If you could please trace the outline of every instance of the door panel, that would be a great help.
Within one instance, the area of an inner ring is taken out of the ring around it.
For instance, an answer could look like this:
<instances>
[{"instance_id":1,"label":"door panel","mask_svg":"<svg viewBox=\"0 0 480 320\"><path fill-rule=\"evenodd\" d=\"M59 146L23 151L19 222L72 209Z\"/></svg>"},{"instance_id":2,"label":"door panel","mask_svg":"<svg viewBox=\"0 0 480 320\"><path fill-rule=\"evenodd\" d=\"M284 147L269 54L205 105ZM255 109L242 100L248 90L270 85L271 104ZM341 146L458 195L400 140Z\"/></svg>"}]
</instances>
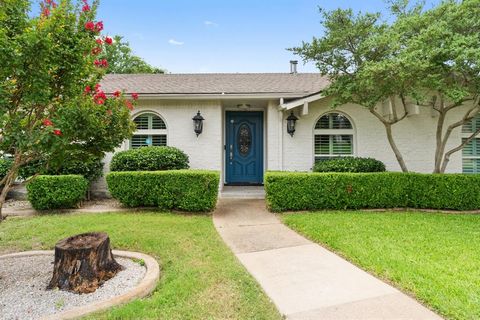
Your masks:
<instances>
[{"instance_id":1,"label":"door panel","mask_svg":"<svg viewBox=\"0 0 480 320\"><path fill-rule=\"evenodd\" d=\"M226 112L226 184L263 184L263 112Z\"/></svg>"}]
</instances>

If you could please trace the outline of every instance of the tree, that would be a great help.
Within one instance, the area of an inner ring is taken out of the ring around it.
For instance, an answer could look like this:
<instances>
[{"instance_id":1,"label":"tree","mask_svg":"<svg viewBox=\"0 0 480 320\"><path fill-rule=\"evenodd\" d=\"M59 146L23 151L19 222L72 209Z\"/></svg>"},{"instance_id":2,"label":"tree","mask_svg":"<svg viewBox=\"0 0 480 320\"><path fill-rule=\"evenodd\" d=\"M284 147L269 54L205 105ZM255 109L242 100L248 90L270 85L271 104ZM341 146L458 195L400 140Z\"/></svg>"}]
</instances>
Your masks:
<instances>
[{"instance_id":1,"label":"tree","mask_svg":"<svg viewBox=\"0 0 480 320\"><path fill-rule=\"evenodd\" d=\"M0 194L0 222L2 219L1 210L8 191L18 175L19 168L29 163L43 159L59 162L68 151L77 150L100 156L110 152L132 133L134 126L130 118L130 111L134 104L120 92L116 92L113 97L107 97L98 83L105 71L106 60L98 60L98 40L103 26L103 22L94 22L97 1L90 7L86 0L76 6L69 0L62 0L57 4L50 0L41 3L41 14L37 17L29 17L30 5L29 0L0 0L0 153L12 156L12 163L6 175L0 182L2 188Z\"/></svg>"},{"instance_id":2,"label":"tree","mask_svg":"<svg viewBox=\"0 0 480 320\"><path fill-rule=\"evenodd\" d=\"M478 17L480 13L480 0L465 0L460 2L448 0L427 11L421 3L412 3L407 0L393 0L389 2L395 20L389 24L380 20L380 14L355 14L350 10L337 10L329 12L322 12L325 35L292 50L306 61L314 61L322 74L329 76L332 83L325 93L333 96L335 105L351 102L365 107L384 124L389 142L403 171L407 171L407 166L395 143L391 127L408 116L408 104L415 104L429 108L438 113L434 172L445 172L451 154L460 150L479 133L476 132L458 146L447 151L446 146L453 131L472 119L479 112L479 66L480 30ZM392 114L385 117L379 110L379 106L386 101L390 103ZM453 117L447 117L447 113L453 113Z\"/></svg>"},{"instance_id":3,"label":"tree","mask_svg":"<svg viewBox=\"0 0 480 320\"><path fill-rule=\"evenodd\" d=\"M109 38L106 38L107 43L105 45L104 57L109 63L107 70L107 73L129 74L140 73L150 73L152 74L165 73L165 71L159 68L152 66L139 57L133 54L128 42L123 41L123 37L116 35L113 39Z\"/></svg>"},{"instance_id":4,"label":"tree","mask_svg":"<svg viewBox=\"0 0 480 320\"><path fill-rule=\"evenodd\" d=\"M302 57L304 61L314 61L321 74L330 77L331 83L323 93L333 97L333 105L337 106L347 103L353 103L366 108L384 125L389 143L402 170L407 171L407 166L394 140L392 126L406 118L408 111L406 98L410 92L408 77L399 66L396 56L401 47L399 40L402 36L385 23L381 21L379 13L354 14L352 10L337 9L333 11L320 10L322 17L322 24L325 30L324 36L320 38L313 38L312 42L303 42L302 46L290 49ZM386 100L392 105L392 114L388 117L384 116L381 107ZM401 109L396 105L401 103Z\"/></svg>"},{"instance_id":5,"label":"tree","mask_svg":"<svg viewBox=\"0 0 480 320\"><path fill-rule=\"evenodd\" d=\"M433 110L438 115L436 131L436 144L433 173L443 173L446 169L452 154L461 150L468 143L477 136L480 131L475 132L451 149L447 150L447 144L454 130L458 130L465 124L469 122L480 112L480 24L480 0L466 0L459 2L452 0L443 2L433 9L420 11L405 14L404 10L399 11L398 27L409 31L410 35L400 55L401 61L411 61L409 66L410 72L419 75L415 82L415 88L420 104Z\"/></svg>"}]
</instances>

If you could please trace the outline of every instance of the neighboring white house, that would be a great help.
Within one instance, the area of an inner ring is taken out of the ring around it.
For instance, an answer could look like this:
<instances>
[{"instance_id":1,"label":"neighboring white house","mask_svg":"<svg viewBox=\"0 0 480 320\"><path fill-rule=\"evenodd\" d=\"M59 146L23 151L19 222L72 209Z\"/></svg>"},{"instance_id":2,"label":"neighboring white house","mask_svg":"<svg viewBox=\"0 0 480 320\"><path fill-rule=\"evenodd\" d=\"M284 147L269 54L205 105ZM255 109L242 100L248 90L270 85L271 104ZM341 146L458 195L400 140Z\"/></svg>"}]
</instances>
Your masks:
<instances>
[{"instance_id":1,"label":"neighboring white house","mask_svg":"<svg viewBox=\"0 0 480 320\"><path fill-rule=\"evenodd\" d=\"M348 104L332 110L330 98L321 96L321 92L328 84L328 80L318 74L291 73L229 74L197 74L107 75L102 82L102 90L111 93L119 89L129 93L135 92L139 94L138 106L132 113L132 117L137 124L137 130L131 141L125 141L119 150L125 150L147 145L167 145L177 147L189 155L191 168L217 170L221 172L222 184L261 184L265 170L309 171L317 159L338 156L352 156L371 157L384 161L389 171L401 170L389 146L383 125L364 107ZM435 142L436 116L429 109L411 105L410 116L393 126L395 139L405 159L410 171L431 172L433 168ZM477 172L480 154L476 141L463 151L454 154L448 167L447 172ZM194 131L192 118L199 112L203 117L203 132L197 136ZM287 118L293 113L297 118L294 135L287 133ZM458 145L466 131L456 130L450 140L450 147ZM378 106L386 117L391 111L388 106ZM112 155L107 155L105 171ZM105 186L100 183L97 188L101 189ZM467 131L475 129L463 128Z\"/></svg>"}]
</instances>

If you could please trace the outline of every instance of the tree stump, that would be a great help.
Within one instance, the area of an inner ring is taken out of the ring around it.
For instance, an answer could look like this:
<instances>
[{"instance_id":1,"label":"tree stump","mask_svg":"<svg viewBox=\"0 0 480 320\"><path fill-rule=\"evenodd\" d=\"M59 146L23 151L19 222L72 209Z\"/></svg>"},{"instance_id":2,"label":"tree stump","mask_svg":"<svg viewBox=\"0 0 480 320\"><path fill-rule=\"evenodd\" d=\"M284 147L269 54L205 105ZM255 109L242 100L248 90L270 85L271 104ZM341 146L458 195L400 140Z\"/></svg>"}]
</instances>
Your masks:
<instances>
[{"instance_id":1,"label":"tree stump","mask_svg":"<svg viewBox=\"0 0 480 320\"><path fill-rule=\"evenodd\" d=\"M110 246L110 239L106 233L86 233L73 236L59 241L55 247L55 256L53 276L47 288L48 289L58 288L62 290L78 293L89 293L93 292L106 281L115 276L123 267L114 260Z\"/></svg>"}]
</instances>

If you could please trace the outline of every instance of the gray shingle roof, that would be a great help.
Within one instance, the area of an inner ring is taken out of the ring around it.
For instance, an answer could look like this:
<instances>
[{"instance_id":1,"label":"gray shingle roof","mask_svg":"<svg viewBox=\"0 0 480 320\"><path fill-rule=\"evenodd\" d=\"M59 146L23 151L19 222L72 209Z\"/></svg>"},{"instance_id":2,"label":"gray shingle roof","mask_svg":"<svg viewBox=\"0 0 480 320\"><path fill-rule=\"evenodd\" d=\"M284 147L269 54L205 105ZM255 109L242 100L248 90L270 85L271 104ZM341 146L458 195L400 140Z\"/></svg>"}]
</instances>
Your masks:
<instances>
[{"instance_id":1,"label":"gray shingle roof","mask_svg":"<svg viewBox=\"0 0 480 320\"><path fill-rule=\"evenodd\" d=\"M102 89L106 92L111 93L118 89L124 90L128 93L135 92L142 94L254 94L272 94L281 93L298 94L298 96L303 96L315 93L325 88L328 84L327 78L315 73L300 73L296 74L284 73L237 73L229 74L226 73L222 74L110 74L105 76L101 83Z\"/></svg>"}]
</instances>

